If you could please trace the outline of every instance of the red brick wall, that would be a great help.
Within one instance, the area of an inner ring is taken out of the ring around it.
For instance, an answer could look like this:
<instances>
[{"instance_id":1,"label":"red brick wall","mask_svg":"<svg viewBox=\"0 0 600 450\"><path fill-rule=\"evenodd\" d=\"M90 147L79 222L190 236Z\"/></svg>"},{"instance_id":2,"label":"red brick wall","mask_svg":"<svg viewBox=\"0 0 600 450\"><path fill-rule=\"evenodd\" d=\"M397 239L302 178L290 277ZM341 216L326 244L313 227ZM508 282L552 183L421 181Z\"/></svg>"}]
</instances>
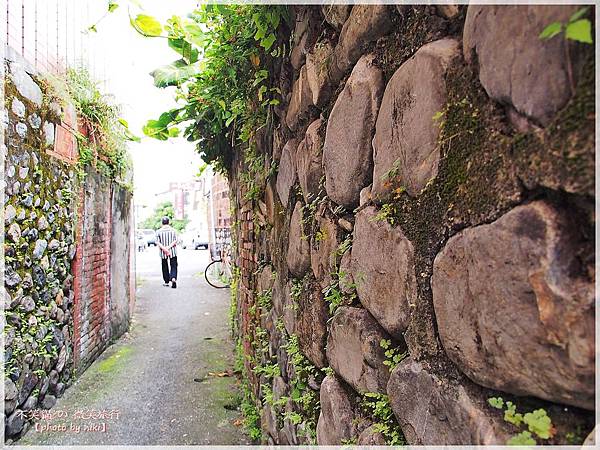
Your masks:
<instances>
[{"instance_id":1,"label":"red brick wall","mask_svg":"<svg viewBox=\"0 0 600 450\"><path fill-rule=\"evenodd\" d=\"M231 226L231 219L229 195L229 185L226 178L219 174L215 174L212 180L213 199L215 211L215 222L214 226L218 228L223 228Z\"/></svg>"},{"instance_id":2,"label":"red brick wall","mask_svg":"<svg viewBox=\"0 0 600 450\"><path fill-rule=\"evenodd\" d=\"M77 253L75 261L74 359L75 367L85 368L104 350L110 337L110 252L111 230L111 182L90 170L86 177L86 184L82 190L77 243Z\"/></svg>"}]
</instances>

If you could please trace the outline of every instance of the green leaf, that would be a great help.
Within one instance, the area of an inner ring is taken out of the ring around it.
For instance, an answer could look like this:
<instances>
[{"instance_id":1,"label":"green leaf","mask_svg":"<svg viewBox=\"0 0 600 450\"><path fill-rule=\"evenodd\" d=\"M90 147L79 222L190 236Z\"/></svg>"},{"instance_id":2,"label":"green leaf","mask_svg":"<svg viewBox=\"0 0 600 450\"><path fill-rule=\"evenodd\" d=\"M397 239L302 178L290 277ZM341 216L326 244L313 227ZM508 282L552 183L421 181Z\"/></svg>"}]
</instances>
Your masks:
<instances>
[{"instance_id":1,"label":"green leaf","mask_svg":"<svg viewBox=\"0 0 600 450\"><path fill-rule=\"evenodd\" d=\"M135 18L131 20L132 26L141 34L145 36L152 37L156 37L161 35L163 30L162 26L158 20L151 16L144 14L138 14Z\"/></svg>"},{"instance_id":2,"label":"green leaf","mask_svg":"<svg viewBox=\"0 0 600 450\"><path fill-rule=\"evenodd\" d=\"M554 22L550 24L540 33L539 38L542 39L549 39L555 36L561 32L562 28L562 24L559 22Z\"/></svg>"},{"instance_id":3,"label":"green leaf","mask_svg":"<svg viewBox=\"0 0 600 450\"><path fill-rule=\"evenodd\" d=\"M529 431L533 432L539 437L543 439L549 439L552 435L552 423L550 418L544 409L539 409L532 412L525 414L523 420L528 426Z\"/></svg>"},{"instance_id":4,"label":"green leaf","mask_svg":"<svg viewBox=\"0 0 600 450\"><path fill-rule=\"evenodd\" d=\"M267 87L263 85L259 88L258 93L259 102L263 100L263 96L266 91L267 91Z\"/></svg>"},{"instance_id":5,"label":"green leaf","mask_svg":"<svg viewBox=\"0 0 600 450\"><path fill-rule=\"evenodd\" d=\"M572 14L572 15L569 20L569 22L574 22L578 20L584 16L587 12L589 10L589 6L585 6L587 7L580 8L579 10Z\"/></svg>"},{"instance_id":6,"label":"green leaf","mask_svg":"<svg viewBox=\"0 0 600 450\"><path fill-rule=\"evenodd\" d=\"M202 30L198 24L191 22L187 22L183 24L184 31L189 34L188 38L190 42L199 47L203 47L203 46L207 39L205 34Z\"/></svg>"},{"instance_id":7,"label":"green leaf","mask_svg":"<svg viewBox=\"0 0 600 450\"><path fill-rule=\"evenodd\" d=\"M128 122L124 119L122 118L118 118L118 122L124 127L124 130L125 138L130 141L137 142L141 142L141 138L135 135L129 130L129 126Z\"/></svg>"},{"instance_id":8,"label":"green leaf","mask_svg":"<svg viewBox=\"0 0 600 450\"><path fill-rule=\"evenodd\" d=\"M488 399L488 403L493 407L497 409L503 409L504 403L502 397L492 397Z\"/></svg>"},{"instance_id":9,"label":"green leaf","mask_svg":"<svg viewBox=\"0 0 600 450\"><path fill-rule=\"evenodd\" d=\"M301 393L299 389L295 388L294 388L291 393L291 399L295 401L297 400L301 397Z\"/></svg>"},{"instance_id":10,"label":"green leaf","mask_svg":"<svg viewBox=\"0 0 600 450\"><path fill-rule=\"evenodd\" d=\"M88 32L92 32L96 33L97 31L96 25L95 24L91 26L87 29Z\"/></svg>"},{"instance_id":11,"label":"green leaf","mask_svg":"<svg viewBox=\"0 0 600 450\"><path fill-rule=\"evenodd\" d=\"M115 11L119 6L117 3L113 2L109 2L108 7L108 12L111 13Z\"/></svg>"},{"instance_id":12,"label":"green leaf","mask_svg":"<svg viewBox=\"0 0 600 450\"><path fill-rule=\"evenodd\" d=\"M510 438L506 443L508 445L522 446L529 445L536 445L536 441L532 437L531 433L527 431L523 431L517 435Z\"/></svg>"},{"instance_id":13,"label":"green leaf","mask_svg":"<svg viewBox=\"0 0 600 450\"><path fill-rule=\"evenodd\" d=\"M271 46L272 46L276 39L276 36L272 33L269 34L269 35L261 40L260 44L265 50L269 50Z\"/></svg>"},{"instance_id":14,"label":"green leaf","mask_svg":"<svg viewBox=\"0 0 600 450\"><path fill-rule=\"evenodd\" d=\"M189 63L194 63L198 61L198 56L199 52L192 47L191 43L182 38L168 38L168 46L178 53Z\"/></svg>"},{"instance_id":15,"label":"green leaf","mask_svg":"<svg viewBox=\"0 0 600 450\"><path fill-rule=\"evenodd\" d=\"M580 42L591 44L593 43L592 35L591 30L591 23L589 19L581 19L574 22L571 22L567 24L565 32L565 37L568 39Z\"/></svg>"},{"instance_id":16,"label":"green leaf","mask_svg":"<svg viewBox=\"0 0 600 450\"><path fill-rule=\"evenodd\" d=\"M149 74L154 78L154 84L156 87L163 88L169 86L179 86L179 85L193 76L199 73L199 67L195 64L187 64L182 58L168 65L163 66L156 69Z\"/></svg>"},{"instance_id":17,"label":"green leaf","mask_svg":"<svg viewBox=\"0 0 600 450\"><path fill-rule=\"evenodd\" d=\"M172 126L169 128L176 120L180 111L176 109L161 114L158 120L149 120L143 128L143 131L146 136L161 140L166 140L170 137L175 137L179 135L179 128Z\"/></svg>"}]
</instances>

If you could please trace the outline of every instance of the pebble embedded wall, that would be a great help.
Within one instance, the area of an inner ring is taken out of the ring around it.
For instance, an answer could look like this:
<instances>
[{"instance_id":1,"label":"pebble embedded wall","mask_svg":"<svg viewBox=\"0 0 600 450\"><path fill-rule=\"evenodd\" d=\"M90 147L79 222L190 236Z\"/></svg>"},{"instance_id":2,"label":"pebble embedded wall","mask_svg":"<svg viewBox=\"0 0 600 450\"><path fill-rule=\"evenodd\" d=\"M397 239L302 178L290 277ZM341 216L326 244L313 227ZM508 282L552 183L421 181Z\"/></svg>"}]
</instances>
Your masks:
<instances>
[{"instance_id":1,"label":"pebble embedded wall","mask_svg":"<svg viewBox=\"0 0 600 450\"><path fill-rule=\"evenodd\" d=\"M254 198L240 173L250 170L241 156L235 161L230 175L237 233L239 276L236 311L245 364L266 443L389 444L399 427L409 444L504 444L524 429L504 420L503 413L488 403L488 398L500 396L515 403L520 413L544 408L556 431L545 443L582 443L593 426L594 402L594 47L563 39L539 40L540 30L553 21L567 21L578 6L296 6L291 56L280 65L280 85L285 101L276 111L279 121L256 136L256 146L264 158L266 172L276 163L278 170ZM387 422L364 402L387 395L394 420Z\"/></svg>"},{"instance_id":2,"label":"pebble embedded wall","mask_svg":"<svg viewBox=\"0 0 600 450\"><path fill-rule=\"evenodd\" d=\"M44 84L24 70L22 63L6 61L5 98L2 123L5 129L4 225L5 280L2 293L5 312L5 439L16 440L29 428L28 411L41 408L50 409L74 379L76 371L82 372L108 344L110 339L121 334L128 326L129 314L111 314L110 308L124 303L129 311L134 299L130 289L130 258L127 254L116 278L110 268L111 259L124 256L111 247L111 239L123 239L131 233L131 193L122 191L112 182L89 169L84 179L79 177L71 146L73 137L65 136L55 143L55 131L61 124L61 106L50 102L44 92ZM124 296L117 292L110 295L109 286L123 283ZM119 228L120 234L112 236L111 228ZM111 199L113 191L121 193Z\"/></svg>"}]
</instances>

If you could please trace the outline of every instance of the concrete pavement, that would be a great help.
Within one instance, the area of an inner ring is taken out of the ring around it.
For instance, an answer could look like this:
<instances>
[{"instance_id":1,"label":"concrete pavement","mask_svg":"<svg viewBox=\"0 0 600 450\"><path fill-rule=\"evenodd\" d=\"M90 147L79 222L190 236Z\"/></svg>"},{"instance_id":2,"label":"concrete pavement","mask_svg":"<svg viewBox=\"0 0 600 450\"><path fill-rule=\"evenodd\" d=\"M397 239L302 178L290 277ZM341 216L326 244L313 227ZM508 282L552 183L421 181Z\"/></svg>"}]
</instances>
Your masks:
<instances>
[{"instance_id":1,"label":"concrete pavement","mask_svg":"<svg viewBox=\"0 0 600 450\"><path fill-rule=\"evenodd\" d=\"M66 392L51 411L63 415L48 422L41 420L16 445L240 445L249 443L240 428L233 423L241 416L235 408L239 402L235 377L221 377L208 375L225 371L233 366L233 347L228 328L229 290L215 290L204 281L203 272L210 259L206 250L180 250L179 263L180 270L178 289L162 287L158 250L151 248L137 254L138 282L136 307L130 331L106 351ZM94 411L112 412L112 418L87 417Z\"/></svg>"}]
</instances>

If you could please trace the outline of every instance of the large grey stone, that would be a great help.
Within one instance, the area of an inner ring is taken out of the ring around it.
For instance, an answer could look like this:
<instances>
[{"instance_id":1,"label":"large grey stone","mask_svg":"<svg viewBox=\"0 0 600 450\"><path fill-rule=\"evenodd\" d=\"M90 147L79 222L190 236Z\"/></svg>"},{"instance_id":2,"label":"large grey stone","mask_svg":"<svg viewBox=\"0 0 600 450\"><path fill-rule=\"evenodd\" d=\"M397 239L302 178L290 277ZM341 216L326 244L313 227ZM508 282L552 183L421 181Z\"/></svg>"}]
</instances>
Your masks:
<instances>
[{"instance_id":1,"label":"large grey stone","mask_svg":"<svg viewBox=\"0 0 600 450\"><path fill-rule=\"evenodd\" d=\"M341 93L338 97L332 110L327 124L326 135L323 150L323 162L326 179L326 190L330 198L337 203L350 208L357 206L361 189L372 182L373 150L371 143L383 90L383 79L381 71L374 64L374 55L368 55L361 58L354 68Z\"/></svg>"},{"instance_id":2,"label":"large grey stone","mask_svg":"<svg viewBox=\"0 0 600 450\"><path fill-rule=\"evenodd\" d=\"M16 408L17 404L17 400L15 399L11 399L13 400L5 400L4 403L4 413L5 417L10 416L12 413Z\"/></svg>"},{"instance_id":3,"label":"large grey stone","mask_svg":"<svg viewBox=\"0 0 600 450\"><path fill-rule=\"evenodd\" d=\"M33 281L32 276L30 272L25 272L22 280L21 287L24 289L30 289L32 286L33 288Z\"/></svg>"},{"instance_id":4,"label":"large grey stone","mask_svg":"<svg viewBox=\"0 0 600 450\"><path fill-rule=\"evenodd\" d=\"M307 80L312 96L312 101L315 106L322 109L327 103L331 96L334 83L338 81L336 78L332 78L337 73L334 67L334 48L330 41L318 42L306 57L306 72Z\"/></svg>"},{"instance_id":5,"label":"large grey stone","mask_svg":"<svg viewBox=\"0 0 600 450\"><path fill-rule=\"evenodd\" d=\"M27 411L31 410L35 408L38 402L38 397L34 395L30 395L21 408L23 411Z\"/></svg>"},{"instance_id":6,"label":"large grey stone","mask_svg":"<svg viewBox=\"0 0 600 450\"><path fill-rule=\"evenodd\" d=\"M38 239L35 244L35 246L33 252L33 257L36 259L41 259L47 247L48 243L45 239Z\"/></svg>"},{"instance_id":7,"label":"large grey stone","mask_svg":"<svg viewBox=\"0 0 600 450\"><path fill-rule=\"evenodd\" d=\"M35 374L28 370L26 370L22 375L20 379L17 384L19 389L18 400L19 405L24 403L38 382L40 378Z\"/></svg>"},{"instance_id":8,"label":"large grey stone","mask_svg":"<svg viewBox=\"0 0 600 450\"><path fill-rule=\"evenodd\" d=\"M9 76L20 95L26 98L40 108L42 106L43 96L41 89L33 80L29 74L27 74L23 67L19 64L15 62L10 62L10 72Z\"/></svg>"},{"instance_id":9,"label":"large grey stone","mask_svg":"<svg viewBox=\"0 0 600 450\"><path fill-rule=\"evenodd\" d=\"M447 19L452 19L459 15L459 11L460 13L459 5L455 4L447 4L445 5L437 5L436 7L438 14Z\"/></svg>"},{"instance_id":10,"label":"large grey stone","mask_svg":"<svg viewBox=\"0 0 600 450\"><path fill-rule=\"evenodd\" d=\"M16 223L12 223L8 229L6 233L8 238L14 243L18 243L20 238L21 238L21 230L20 226Z\"/></svg>"},{"instance_id":11,"label":"large grey stone","mask_svg":"<svg viewBox=\"0 0 600 450\"><path fill-rule=\"evenodd\" d=\"M348 18L344 24L335 51L335 59L337 68L343 73L349 70L359 59L363 52L363 48L370 43L389 33L392 28L391 16L392 14L391 6L387 5L355 5L352 9Z\"/></svg>"},{"instance_id":12,"label":"large grey stone","mask_svg":"<svg viewBox=\"0 0 600 450\"><path fill-rule=\"evenodd\" d=\"M414 361L409 357L402 361L392 372L387 389L391 406L409 444L414 445L504 445L510 436L507 430L509 426L498 412L485 404L485 397L462 385L454 385L427 372L421 364Z\"/></svg>"},{"instance_id":13,"label":"large grey stone","mask_svg":"<svg viewBox=\"0 0 600 450\"><path fill-rule=\"evenodd\" d=\"M293 186L296 180L296 176L295 155L298 143L296 139L290 139L283 148L279 164L276 187L281 203L285 206L287 206L291 187Z\"/></svg>"},{"instance_id":14,"label":"large grey stone","mask_svg":"<svg viewBox=\"0 0 600 450\"><path fill-rule=\"evenodd\" d=\"M65 366L67 359L67 357L68 351L66 346L63 346L60 351L59 354L57 364L55 368L58 372L61 372Z\"/></svg>"},{"instance_id":15,"label":"large grey stone","mask_svg":"<svg viewBox=\"0 0 600 450\"><path fill-rule=\"evenodd\" d=\"M294 277L301 278L310 267L310 247L308 237L303 233L302 212L302 202L296 202L291 218L289 230L287 258L286 259L289 270Z\"/></svg>"},{"instance_id":16,"label":"large grey stone","mask_svg":"<svg viewBox=\"0 0 600 450\"><path fill-rule=\"evenodd\" d=\"M310 203L319 194L320 186L320 181L323 176L322 156L323 136L320 132L323 122L321 119L317 119L309 125L304 138L298 146L296 153L296 165L299 182L302 190L302 194L306 203Z\"/></svg>"},{"instance_id":17,"label":"large grey stone","mask_svg":"<svg viewBox=\"0 0 600 450\"><path fill-rule=\"evenodd\" d=\"M291 96L288 107L286 117L286 123L291 130L295 131L300 123L304 122L308 115L312 104L313 104L312 93L308 81L306 65L304 65L300 70L298 78L293 84Z\"/></svg>"},{"instance_id":18,"label":"large grey stone","mask_svg":"<svg viewBox=\"0 0 600 450\"><path fill-rule=\"evenodd\" d=\"M294 69L298 69L304 64L306 55L314 46L321 32L320 19L314 7L310 6L300 6L295 6L296 14L296 22L293 35L292 47L290 57L290 61Z\"/></svg>"},{"instance_id":19,"label":"large grey stone","mask_svg":"<svg viewBox=\"0 0 600 450\"><path fill-rule=\"evenodd\" d=\"M517 111L544 125L548 124L558 110L564 106L571 96L571 90L567 66L571 63L576 75L578 63L574 43L559 36L548 40L539 39L539 35L546 26L556 21L566 23L579 6L572 5L469 5L465 23L463 44L464 54L467 61L473 61L473 55L477 56L480 81L490 97L500 102L513 105ZM566 63L565 45L571 46L571 61Z\"/></svg>"},{"instance_id":20,"label":"large grey stone","mask_svg":"<svg viewBox=\"0 0 600 450\"><path fill-rule=\"evenodd\" d=\"M22 122L17 122L19 123L15 124L15 130L18 135L23 139L27 136L27 133L28 129L26 124Z\"/></svg>"},{"instance_id":21,"label":"large grey stone","mask_svg":"<svg viewBox=\"0 0 600 450\"><path fill-rule=\"evenodd\" d=\"M327 341L327 357L332 368L339 375L359 393L374 392L385 393L389 375L388 367L383 364L385 359L384 352L380 345L382 339L389 339L389 335L384 331L367 310L351 307L340 307L333 316Z\"/></svg>"},{"instance_id":22,"label":"large grey stone","mask_svg":"<svg viewBox=\"0 0 600 450\"><path fill-rule=\"evenodd\" d=\"M21 281L22 279L20 275L11 267L7 267L6 266L4 279L6 286L10 287L14 287L18 285Z\"/></svg>"},{"instance_id":23,"label":"large grey stone","mask_svg":"<svg viewBox=\"0 0 600 450\"><path fill-rule=\"evenodd\" d=\"M260 411L260 420L261 430L269 435L273 440L278 440L277 418L277 414L274 407L268 404L265 404Z\"/></svg>"},{"instance_id":24,"label":"large grey stone","mask_svg":"<svg viewBox=\"0 0 600 450\"><path fill-rule=\"evenodd\" d=\"M35 302L31 296L25 296L21 298L20 303L21 306L25 312L30 312L34 310L35 308Z\"/></svg>"},{"instance_id":25,"label":"large grey stone","mask_svg":"<svg viewBox=\"0 0 600 450\"><path fill-rule=\"evenodd\" d=\"M13 381L8 378L5 378L4 383L5 388L4 389L4 399L7 400L13 400L17 398L18 392L18 391Z\"/></svg>"},{"instance_id":26,"label":"large grey stone","mask_svg":"<svg viewBox=\"0 0 600 450\"><path fill-rule=\"evenodd\" d=\"M328 23L337 30L341 30L351 11L353 5L341 5L324 5L321 7L323 15Z\"/></svg>"},{"instance_id":27,"label":"large grey stone","mask_svg":"<svg viewBox=\"0 0 600 450\"><path fill-rule=\"evenodd\" d=\"M317 425L317 445L341 445L358 436L359 403L360 397L345 384L332 375L327 375L322 382L320 392L320 401L321 409Z\"/></svg>"},{"instance_id":28,"label":"large grey stone","mask_svg":"<svg viewBox=\"0 0 600 450\"><path fill-rule=\"evenodd\" d=\"M257 292L261 293L272 290L275 280L276 275L273 271L271 265L267 265L262 268L260 273L257 278Z\"/></svg>"},{"instance_id":29,"label":"large grey stone","mask_svg":"<svg viewBox=\"0 0 600 450\"><path fill-rule=\"evenodd\" d=\"M294 331L298 338L299 346L301 351L316 367L321 368L327 366L327 361L325 351L327 332L328 308L319 286L309 285L309 288L304 290L302 295L298 300L298 304Z\"/></svg>"},{"instance_id":30,"label":"large grey stone","mask_svg":"<svg viewBox=\"0 0 600 450\"><path fill-rule=\"evenodd\" d=\"M459 43L452 39L442 39L426 45L422 47L394 73L386 88L377 120L373 146L374 165L372 195L376 198L382 199L395 188L402 187L411 195L418 195L430 179L434 178L437 174L440 155L438 143L439 125L434 119L436 113L443 111L446 104L445 72L452 60L460 54Z\"/></svg>"},{"instance_id":31,"label":"large grey stone","mask_svg":"<svg viewBox=\"0 0 600 450\"><path fill-rule=\"evenodd\" d=\"M452 237L435 259L432 280L433 299L440 337L448 355L470 379L481 385L518 395L528 395L590 409L594 409L594 283L589 274L594 272L591 263L583 263L580 258L585 240L578 226L569 220L568 212L562 211L544 201L536 201L515 208L493 223L467 229Z\"/></svg>"},{"instance_id":32,"label":"large grey stone","mask_svg":"<svg viewBox=\"0 0 600 450\"><path fill-rule=\"evenodd\" d=\"M29 116L28 121L30 125L33 129L39 129L39 128L41 125L41 119L39 115L34 113Z\"/></svg>"},{"instance_id":33,"label":"large grey stone","mask_svg":"<svg viewBox=\"0 0 600 450\"><path fill-rule=\"evenodd\" d=\"M25 116L25 112L26 112L24 103L19 100L18 98L14 98L12 101L11 105L11 109L13 113L19 117L23 118Z\"/></svg>"},{"instance_id":34,"label":"large grey stone","mask_svg":"<svg viewBox=\"0 0 600 450\"><path fill-rule=\"evenodd\" d=\"M291 293L293 284L291 279L286 285L281 293L283 294L282 301L282 317L285 328L288 334L291 335L296 333L296 322L298 306L296 300L292 297Z\"/></svg>"},{"instance_id":35,"label":"large grey stone","mask_svg":"<svg viewBox=\"0 0 600 450\"><path fill-rule=\"evenodd\" d=\"M54 145L55 135L55 126L53 123L49 122L44 122L43 128L43 132L46 146L50 146Z\"/></svg>"},{"instance_id":36,"label":"large grey stone","mask_svg":"<svg viewBox=\"0 0 600 450\"><path fill-rule=\"evenodd\" d=\"M375 425L371 425L360 433L357 440L357 445L362 446L384 446L388 445L382 432Z\"/></svg>"},{"instance_id":37,"label":"large grey stone","mask_svg":"<svg viewBox=\"0 0 600 450\"><path fill-rule=\"evenodd\" d=\"M13 205L8 204L5 208L5 224L8 224L12 222L16 217L16 210Z\"/></svg>"},{"instance_id":38,"label":"large grey stone","mask_svg":"<svg viewBox=\"0 0 600 450\"><path fill-rule=\"evenodd\" d=\"M336 271L337 263L341 257L336 252L341 240L341 234L335 220L329 217L320 216L318 219L318 228L311 242L311 269L322 289L331 284L332 273Z\"/></svg>"},{"instance_id":39,"label":"large grey stone","mask_svg":"<svg viewBox=\"0 0 600 450\"><path fill-rule=\"evenodd\" d=\"M7 437L13 436L21 432L25 423L24 417L25 417L24 413L20 410L17 409L6 419L5 430Z\"/></svg>"},{"instance_id":40,"label":"large grey stone","mask_svg":"<svg viewBox=\"0 0 600 450\"><path fill-rule=\"evenodd\" d=\"M377 220L377 209L371 205L359 212L356 217L351 257L351 272L360 301L389 333L397 338L401 338L410 321L411 308L416 302L417 289L415 273L413 246L398 227L392 227L385 219Z\"/></svg>"},{"instance_id":41,"label":"large grey stone","mask_svg":"<svg viewBox=\"0 0 600 450\"><path fill-rule=\"evenodd\" d=\"M51 395L46 395L42 401L41 405L43 409L49 409L53 407L56 403L57 400L55 396Z\"/></svg>"}]
</instances>

